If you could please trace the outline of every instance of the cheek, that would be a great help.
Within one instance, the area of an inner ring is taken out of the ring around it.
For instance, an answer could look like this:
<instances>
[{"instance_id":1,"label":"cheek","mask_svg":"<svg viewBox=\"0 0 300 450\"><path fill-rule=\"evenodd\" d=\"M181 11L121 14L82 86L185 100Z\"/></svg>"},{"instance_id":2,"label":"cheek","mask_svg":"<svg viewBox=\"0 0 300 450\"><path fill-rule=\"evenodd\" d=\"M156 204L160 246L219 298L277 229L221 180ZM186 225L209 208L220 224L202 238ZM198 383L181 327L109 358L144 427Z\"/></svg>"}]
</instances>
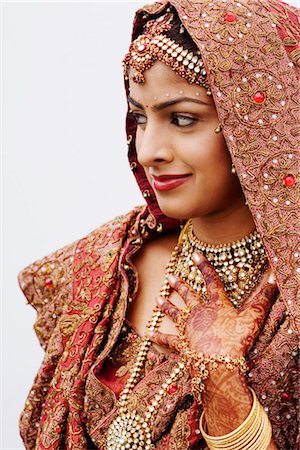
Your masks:
<instances>
[{"instance_id":1,"label":"cheek","mask_svg":"<svg viewBox=\"0 0 300 450\"><path fill-rule=\"evenodd\" d=\"M140 143L140 138L139 133L137 128L135 142L136 153L138 158L139 153Z\"/></svg>"},{"instance_id":2,"label":"cheek","mask_svg":"<svg viewBox=\"0 0 300 450\"><path fill-rule=\"evenodd\" d=\"M223 136L217 136L210 133L205 139L199 140L197 145L194 145L194 150L190 152L190 157L189 159L190 165L194 167L197 171L201 171L206 174L209 173L213 176L217 174L223 178L228 173L230 173L231 163L231 158L224 139Z\"/></svg>"},{"instance_id":3,"label":"cheek","mask_svg":"<svg viewBox=\"0 0 300 450\"><path fill-rule=\"evenodd\" d=\"M137 156L141 145L142 139L142 133L141 128L137 126L136 132L135 145L137 154Z\"/></svg>"}]
</instances>

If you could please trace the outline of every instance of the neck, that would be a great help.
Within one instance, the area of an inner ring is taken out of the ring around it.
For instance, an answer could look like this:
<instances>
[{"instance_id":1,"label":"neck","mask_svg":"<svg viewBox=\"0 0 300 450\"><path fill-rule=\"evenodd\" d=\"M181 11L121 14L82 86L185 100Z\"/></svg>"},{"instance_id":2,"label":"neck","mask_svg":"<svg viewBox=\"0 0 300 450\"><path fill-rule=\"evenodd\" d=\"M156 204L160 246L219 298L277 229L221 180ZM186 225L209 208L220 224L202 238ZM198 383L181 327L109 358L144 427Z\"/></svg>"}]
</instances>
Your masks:
<instances>
[{"instance_id":1,"label":"neck","mask_svg":"<svg viewBox=\"0 0 300 450\"><path fill-rule=\"evenodd\" d=\"M193 228L193 232L198 239L202 242L215 245L233 242L239 240L252 233L256 228L250 211L247 205L243 201L243 204L236 208L211 214L206 216L194 218L192 220Z\"/></svg>"}]
</instances>

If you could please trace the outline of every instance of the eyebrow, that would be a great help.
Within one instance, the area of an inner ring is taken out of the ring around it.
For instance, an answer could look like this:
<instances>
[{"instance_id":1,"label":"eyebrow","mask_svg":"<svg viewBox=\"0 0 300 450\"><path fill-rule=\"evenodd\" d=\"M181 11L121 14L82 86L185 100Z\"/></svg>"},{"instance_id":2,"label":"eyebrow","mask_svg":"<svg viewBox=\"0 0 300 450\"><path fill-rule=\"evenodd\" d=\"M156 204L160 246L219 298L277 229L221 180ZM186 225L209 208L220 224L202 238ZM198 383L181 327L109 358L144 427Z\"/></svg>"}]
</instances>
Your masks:
<instances>
[{"instance_id":1,"label":"eyebrow","mask_svg":"<svg viewBox=\"0 0 300 450\"><path fill-rule=\"evenodd\" d=\"M176 98L153 106L152 105L151 110L155 112L160 111L173 105L185 102L189 102L207 106L212 106L212 105L201 100L194 99L189 97L179 97L181 98ZM144 108L139 102L135 100L129 95L127 99L128 99L128 102L141 109L144 110Z\"/></svg>"}]
</instances>

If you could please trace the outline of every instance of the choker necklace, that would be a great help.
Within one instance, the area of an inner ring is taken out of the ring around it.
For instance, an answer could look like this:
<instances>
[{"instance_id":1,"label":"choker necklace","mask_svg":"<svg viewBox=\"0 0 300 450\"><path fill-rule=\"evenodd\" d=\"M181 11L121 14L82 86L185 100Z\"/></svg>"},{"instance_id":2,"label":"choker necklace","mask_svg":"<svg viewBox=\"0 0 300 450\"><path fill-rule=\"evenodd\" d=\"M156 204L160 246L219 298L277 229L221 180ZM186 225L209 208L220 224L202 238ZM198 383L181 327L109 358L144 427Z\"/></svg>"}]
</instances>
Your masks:
<instances>
[{"instance_id":1,"label":"choker necklace","mask_svg":"<svg viewBox=\"0 0 300 450\"><path fill-rule=\"evenodd\" d=\"M171 258L166 268L166 275L173 273L184 280L206 300L206 288L201 272L194 264L192 257L194 250L202 253L210 262L218 273L234 306L239 306L244 296L249 295L261 277L267 265L267 259L264 249L257 232L231 244L221 245L210 245L200 242L193 233L191 220L188 220L181 232L177 244L172 253ZM141 377L151 342L149 338L144 335L135 363L119 399L118 406L118 415L113 421L108 429L107 436L107 450L124 450L128 449L143 450L154 450L155 447L151 440L152 427L151 423L168 392L168 388L182 376L187 368L182 360L176 365L159 391L148 406L144 418L135 411L128 410L127 403L131 393ZM157 331L164 315L157 305L147 325L148 331ZM167 299L170 295L170 286L166 277L159 294Z\"/></svg>"},{"instance_id":2,"label":"choker necklace","mask_svg":"<svg viewBox=\"0 0 300 450\"><path fill-rule=\"evenodd\" d=\"M184 227L182 235L182 249L175 272L175 275L179 276L198 292L202 294L206 298L206 287L200 271L194 264L192 257L193 252L197 251L204 255L219 275L229 298L235 307L240 307L244 300L253 290L261 279L262 273L267 269L268 260L257 230L250 235L238 241L232 243L217 245L206 244L202 242L194 235L191 220L189 220Z\"/></svg>"}]
</instances>

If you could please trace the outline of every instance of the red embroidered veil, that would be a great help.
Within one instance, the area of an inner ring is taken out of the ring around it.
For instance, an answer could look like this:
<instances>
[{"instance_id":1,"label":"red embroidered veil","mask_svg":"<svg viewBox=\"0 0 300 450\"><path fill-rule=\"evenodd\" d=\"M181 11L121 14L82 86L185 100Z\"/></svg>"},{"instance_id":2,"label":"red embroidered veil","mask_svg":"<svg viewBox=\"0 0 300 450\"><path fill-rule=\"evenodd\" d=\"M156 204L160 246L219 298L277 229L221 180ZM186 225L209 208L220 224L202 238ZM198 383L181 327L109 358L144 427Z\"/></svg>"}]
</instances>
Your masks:
<instances>
[{"instance_id":1,"label":"red embroidered veil","mask_svg":"<svg viewBox=\"0 0 300 450\"><path fill-rule=\"evenodd\" d=\"M173 0L158 2L139 11L135 18L132 38L136 38L142 31L145 20L158 15L171 4L176 8L181 20L201 52L225 139L235 166L248 204L263 242L280 290L280 296L273 306L263 330L249 356L252 367L248 380L269 414L275 439L281 449L296 449L297 385L298 374L296 361L299 327L300 255L299 195L300 191L299 160L300 121L299 108L300 31L298 10L278 0ZM102 395L95 376L110 353L120 333L126 310L128 297L134 296L134 275L130 262L130 254L142 247L144 241L160 233L178 226L177 222L164 216L158 207L153 191L136 159L135 142L135 125L128 114L127 127L130 166L148 204L99 227L87 236L35 262L19 273L20 286L28 300L38 312L35 328L41 343L46 351L44 360L35 380L20 421L21 434L27 449L89 449L89 435L97 447L102 449L102 427L113 410L115 398L111 397L111 404L85 414L88 402L92 402L93 390ZM189 447L179 446L180 437L174 438L170 432L160 449L191 448L196 443L190 438ZM253 96L258 92L262 93L264 101L259 103L253 101ZM192 431L194 420L191 413L186 423ZM235 17L234 21L226 21L228 11Z\"/></svg>"}]
</instances>

